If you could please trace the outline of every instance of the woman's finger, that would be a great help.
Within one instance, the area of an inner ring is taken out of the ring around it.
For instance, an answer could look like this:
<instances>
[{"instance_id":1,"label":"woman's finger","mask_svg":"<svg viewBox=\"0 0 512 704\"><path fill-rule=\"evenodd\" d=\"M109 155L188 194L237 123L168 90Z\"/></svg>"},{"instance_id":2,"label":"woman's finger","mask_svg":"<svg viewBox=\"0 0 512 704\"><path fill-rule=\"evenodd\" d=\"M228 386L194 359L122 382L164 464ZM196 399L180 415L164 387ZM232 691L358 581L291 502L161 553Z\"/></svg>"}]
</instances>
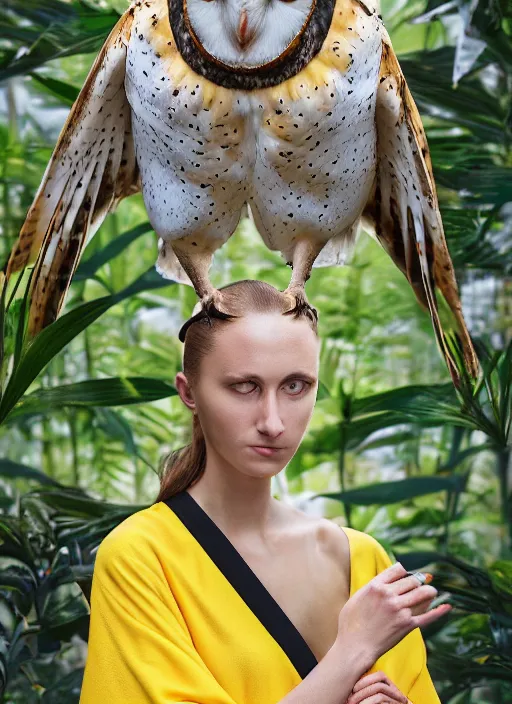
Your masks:
<instances>
[{"instance_id":1,"label":"woman's finger","mask_svg":"<svg viewBox=\"0 0 512 704\"><path fill-rule=\"evenodd\" d=\"M382 671L379 671L366 675L360 678L356 683L352 691L354 693L355 693L364 688L377 682L382 682L385 684L391 684L391 680Z\"/></svg>"},{"instance_id":2,"label":"woman's finger","mask_svg":"<svg viewBox=\"0 0 512 704\"><path fill-rule=\"evenodd\" d=\"M410 575L405 577L393 584L393 588L398 595L405 593L411 590L422 586L422 584L415 575ZM426 577L424 584L430 584L433 580L433 575L430 573L425 573Z\"/></svg>"},{"instance_id":3,"label":"woman's finger","mask_svg":"<svg viewBox=\"0 0 512 704\"><path fill-rule=\"evenodd\" d=\"M397 704L397 700L392 698L387 694L378 693L369 697L363 700L364 704ZM350 703L350 699L346 701Z\"/></svg>"},{"instance_id":4,"label":"woman's finger","mask_svg":"<svg viewBox=\"0 0 512 704\"><path fill-rule=\"evenodd\" d=\"M394 704L407 704L407 698L396 688L392 689L390 686L380 682L378 682L367 687L350 696L347 701L347 704L368 704L376 696L381 695L384 701L388 701Z\"/></svg>"},{"instance_id":5,"label":"woman's finger","mask_svg":"<svg viewBox=\"0 0 512 704\"><path fill-rule=\"evenodd\" d=\"M408 699L388 677L381 671L361 677L356 684L351 694L345 704L370 704L375 697L382 697L374 701L390 702L393 704L408 704Z\"/></svg>"},{"instance_id":6,"label":"woman's finger","mask_svg":"<svg viewBox=\"0 0 512 704\"><path fill-rule=\"evenodd\" d=\"M373 578L375 581L385 583L391 583L408 576L408 572L402 564L398 562L395 563L378 574Z\"/></svg>"}]
</instances>

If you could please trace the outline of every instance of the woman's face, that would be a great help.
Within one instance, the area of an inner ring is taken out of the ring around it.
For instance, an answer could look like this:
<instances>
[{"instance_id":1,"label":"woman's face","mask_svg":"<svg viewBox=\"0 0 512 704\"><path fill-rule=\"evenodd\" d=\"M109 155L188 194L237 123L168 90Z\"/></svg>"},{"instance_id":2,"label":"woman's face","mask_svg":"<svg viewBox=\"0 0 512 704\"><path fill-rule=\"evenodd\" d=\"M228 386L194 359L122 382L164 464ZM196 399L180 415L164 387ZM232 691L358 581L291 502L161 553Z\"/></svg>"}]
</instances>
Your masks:
<instances>
[{"instance_id":1,"label":"woman's face","mask_svg":"<svg viewBox=\"0 0 512 704\"><path fill-rule=\"evenodd\" d=\"M189 392L194 402L186 401L186 379L181 371L175 379L182 399L191 409L195 407L205 437L209 461L219 461L251 476L271 476L277 474L293 457L305 433L314 408L318 384L319 342L306 320L296 320L280 314L251 314L227 324L216 339L213 351L202 359L199 383ZM279 448L267 456L256 451L253 446Z\"/></svg>"}]
</instances>

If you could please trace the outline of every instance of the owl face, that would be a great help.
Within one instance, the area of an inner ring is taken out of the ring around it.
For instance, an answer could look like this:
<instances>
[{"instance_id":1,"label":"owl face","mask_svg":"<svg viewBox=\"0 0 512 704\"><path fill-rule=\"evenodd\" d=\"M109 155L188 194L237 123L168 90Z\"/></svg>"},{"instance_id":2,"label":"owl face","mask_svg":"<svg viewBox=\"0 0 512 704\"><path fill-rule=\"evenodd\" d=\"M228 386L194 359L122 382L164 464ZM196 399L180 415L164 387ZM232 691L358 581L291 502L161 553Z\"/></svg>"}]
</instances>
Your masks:
<instances>
[{"instance_id":1,"label":"owl face","mask_svg":"<svg viewBox=\"0 0 512 704\"><path fill-rule=\"evenodd\" d=\"M315 0L184 0L184 12L192 29L204 50L214 58L233 68L256 68L264 66L279 57L304 30L310 18Z\"/></svg>"}]
</instances>

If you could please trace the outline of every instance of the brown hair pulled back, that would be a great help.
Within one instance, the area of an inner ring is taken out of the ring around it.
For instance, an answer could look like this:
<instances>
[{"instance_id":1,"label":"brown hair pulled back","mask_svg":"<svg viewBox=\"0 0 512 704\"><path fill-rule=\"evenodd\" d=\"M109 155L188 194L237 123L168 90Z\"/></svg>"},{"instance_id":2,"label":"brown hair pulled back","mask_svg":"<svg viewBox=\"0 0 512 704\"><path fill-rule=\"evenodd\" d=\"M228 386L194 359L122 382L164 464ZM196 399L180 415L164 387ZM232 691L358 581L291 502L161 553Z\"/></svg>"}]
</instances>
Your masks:
<instances>
[{"instance_id":1,"label":"brown hair pulled back","mask_svg":"<svg viewBox=\"0 0 512 704\"><path fill-rule=\"evenodd\" d=\"M186 330L183 357L183 371L192 388L199 379L201 360L213 350L216 336L234 319L252 313L279 313L286 315L290 313L290 297L269 284L258 280L242 280L222 287L222 308L232 318L203 317L193 322ZM182 448L172 451L161 459L158 472L160 479L160 489L155 503L165 500L189 487L200 478L204 471L206 462L206 448L205 441L197 414L194 414L193 419L191 442ZM306 306L295 318L305 318L317 336L317 320L311 308Z\"/></svg>"}]
</instances>

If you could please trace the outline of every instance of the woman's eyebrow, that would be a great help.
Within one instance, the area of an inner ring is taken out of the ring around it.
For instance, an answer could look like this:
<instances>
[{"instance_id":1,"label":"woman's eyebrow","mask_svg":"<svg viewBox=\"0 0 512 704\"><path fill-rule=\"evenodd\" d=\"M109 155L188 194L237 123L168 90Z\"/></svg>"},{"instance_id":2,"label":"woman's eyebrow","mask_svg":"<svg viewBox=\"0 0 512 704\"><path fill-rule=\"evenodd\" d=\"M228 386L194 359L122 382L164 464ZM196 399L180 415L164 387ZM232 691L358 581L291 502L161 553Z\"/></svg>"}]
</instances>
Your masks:
<instances>
[{"instance_id":1,"label":"woman's eyebrow","mask_svg":"<svg viewBox=\"0 0 512 704\"><path fill-rule=\"evenodd\" d=\"M232 380L242 380L248 378L254 379L260 382L264 382L263 378L256 374L249 373L241 373L237 374L228 372L224 375ZM316 383L317 380L315 376L313 376L307 372L298 370L289 374L281 380L286 381L289 379L294 378L301 377L306 379L312 383Z\"/></svg>"}]
</instances>

